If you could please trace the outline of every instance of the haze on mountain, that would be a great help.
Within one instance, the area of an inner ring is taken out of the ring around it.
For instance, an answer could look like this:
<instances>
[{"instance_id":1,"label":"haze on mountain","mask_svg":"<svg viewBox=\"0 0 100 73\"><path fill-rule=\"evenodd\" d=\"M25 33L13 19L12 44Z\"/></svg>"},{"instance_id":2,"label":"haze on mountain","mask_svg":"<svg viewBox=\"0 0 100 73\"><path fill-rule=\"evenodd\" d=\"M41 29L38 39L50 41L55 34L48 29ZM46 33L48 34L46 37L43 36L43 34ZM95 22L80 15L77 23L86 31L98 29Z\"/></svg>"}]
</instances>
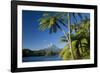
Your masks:
<instances>
[{"instance_id":1,"label":"haze on mountain","mask_svg":"<svg viewBox=\"0 0 100 73\"><path fill-rule=\"evenodd\" d=\"M50 43L46 49L45 47L45 50L49 51L47 50L52 50L54 52L58 52L62 49L59 48L55 45L51 43Z\"/></svg>"}]
</instances>

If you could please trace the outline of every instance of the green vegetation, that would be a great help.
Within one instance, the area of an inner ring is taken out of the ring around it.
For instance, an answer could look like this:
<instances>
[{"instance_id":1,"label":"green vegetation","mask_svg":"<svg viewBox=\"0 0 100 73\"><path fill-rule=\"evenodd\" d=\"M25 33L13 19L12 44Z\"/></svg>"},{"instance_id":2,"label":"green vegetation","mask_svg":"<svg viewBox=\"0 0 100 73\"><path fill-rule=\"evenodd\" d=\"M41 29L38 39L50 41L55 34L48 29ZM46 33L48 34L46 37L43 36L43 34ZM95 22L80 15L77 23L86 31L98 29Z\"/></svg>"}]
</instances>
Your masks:
<instances>
[{"instance_id":1,"label":"green vegetation","mask_svg":"<svg viewBox=\"0 0 100 73\"><path fill-rule=\"evenodd\" d=\"M23 51L23 57L32 56L44 56L45 55L45 51L40 50L38 51L34 51L27 49L23 49L22 53Z\"/></svg>"},{"instance_id":2,"label":"green vegetation","mask_svg":"<svg viewBox=\"0 0 100 73\"><path fill-rule=\"evenodd\" d=\"M54 51L50 49L36 50L38 51L34 50L24 49L22 50L23 56L23 57L34 56L49 56L58 55L59 52Z\"/></svg>"},{"instance_id":3,"label":"green vegetation","mask_svg":"<svg viewBox=\"0 0 100 73\"><path fill-rule=\"evenodd\" d=\"M71 35L72 37L71 36L72 40L72 44L71 42L72 45L72 49L74 54L74 59L89 59L90 57L90 34L89 36L90 30L89 28L90 24L88 19L86 20L85 20L81 23L83 24L80 24L76 32L76 33ZM65 49L62 49L61 53L60 51L60 56L64 58L62 59L70 60L71 59L70 54L71 54L69 48L67 44L64 48ZM63 42L67 42L65 41L63 41ZM61 39L62 40L62 37ZM63 39L64 40L64 37Z\"/></svg>"},{"instance_id":4,"label":"green vegetation","mask_svg":"<svg viewBox=\"0 0 100 73\"><path fill-rule=\"evenodd\" d=\"M59 56L63 58L65 60L70 60L71 59L71 55L70 51L68 47L68 45L66 45L61 51L59 54Z\"/></svg>"},{"instance_id":5,"label":"green vegetation","mask_svg":"<svg viewBox=\"0 0 100 73\"><path fill-rule=\"evenodd\" d=\"M48 50L45 55L45 56L49 56L54 55L54 52L52 50Z\"/></svg>"},{"instance_id":6,"label":"green vegetation","mask_svg":"<svg viewBox=\"0 0 100 73\"><path fill-rule=\"evenodd\" d=\"M56 30L61 30L63 34L61 38L61 41L65 43L66 43L66 45L61 51L59 54L60 57L62 57L62 59L66 60L70 60L85 59L89 59L90 57L90 20L85 16L84 15L85 19L83 19L82 15L79 13L56 13L52 14L48 13L44 13L42 18L39 20L40 24L39 29L43 31L47 29L48 29L51 31L48 33L52 34L50 33L55 33L58 31ZM77 17L78 15L81 20L81 22L78 22L78 21ZM72 25L71 23L71 19L75 20L75 21ZM64 27L68 29L68 31L64 30L63 26ZM52 52L50 51L49 51L48 54Z\"/></svg>"}]
</instances>

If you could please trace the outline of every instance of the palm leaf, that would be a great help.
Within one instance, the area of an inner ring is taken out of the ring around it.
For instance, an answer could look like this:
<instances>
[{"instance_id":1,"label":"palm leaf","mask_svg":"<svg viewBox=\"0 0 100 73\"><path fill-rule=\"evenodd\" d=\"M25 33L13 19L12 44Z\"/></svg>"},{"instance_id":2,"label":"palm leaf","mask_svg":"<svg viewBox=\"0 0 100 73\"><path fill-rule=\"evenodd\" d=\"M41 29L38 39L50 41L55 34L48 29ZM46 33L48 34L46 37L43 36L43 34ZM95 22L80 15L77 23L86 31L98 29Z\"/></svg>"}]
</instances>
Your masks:
<instances>
[{"instance_id":1,"label":"palm leaf","mask_svg":"<svg viewBox=\"0 0 100 73\"><path fill-rule=\"evenodd\" d=\"M68 38L66 36L62 36L60 40L62 42L68 42Z\"/></svg>"},{"instance_id":2,"label":"palm leaf","mask_svg":"<svg viewBox=\"0 0 100 73\"><path fill-rule=\"evenodd\" d=\"M81 13L77 13L81 20L83 20L83 17Z\"/></svg>"}]
</instances>

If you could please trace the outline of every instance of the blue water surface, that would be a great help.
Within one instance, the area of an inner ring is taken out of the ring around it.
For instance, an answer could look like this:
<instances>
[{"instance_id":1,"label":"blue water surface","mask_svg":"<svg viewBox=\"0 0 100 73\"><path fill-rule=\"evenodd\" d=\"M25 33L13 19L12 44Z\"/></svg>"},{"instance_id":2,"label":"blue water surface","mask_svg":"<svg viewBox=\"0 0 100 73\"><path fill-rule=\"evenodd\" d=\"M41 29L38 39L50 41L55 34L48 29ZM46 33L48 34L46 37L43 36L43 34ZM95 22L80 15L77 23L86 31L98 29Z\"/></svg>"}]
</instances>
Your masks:
<instances>
[{"instance_id":1,"label":"blue water surface","mask_svg":"<svg viewBox=\"0 0 100 73\"><path fill-rule=\"evenodd\" d=\"M35 56L27 57L23 57L23 60L21 61L26 62L31 62L44 61L50 61L63 60L57 55L53 56Z\"/></svg>"}]
</instances>

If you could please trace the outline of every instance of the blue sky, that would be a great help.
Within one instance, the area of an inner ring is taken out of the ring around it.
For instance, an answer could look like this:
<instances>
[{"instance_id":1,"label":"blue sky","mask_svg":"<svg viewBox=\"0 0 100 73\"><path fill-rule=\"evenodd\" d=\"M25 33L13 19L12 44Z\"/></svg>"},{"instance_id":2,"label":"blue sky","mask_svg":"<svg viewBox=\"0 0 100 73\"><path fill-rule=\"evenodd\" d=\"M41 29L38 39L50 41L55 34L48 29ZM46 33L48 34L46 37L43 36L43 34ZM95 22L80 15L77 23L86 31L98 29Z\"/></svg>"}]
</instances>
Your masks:
<instances>
[{"instance_id":1,"label":"blue sky","mask_svg":"<svg viewBox=\"0 0 100 73\"><path fill-rule=\"evenodd\" d=\"M33 50L43 49L47 47L48 47L48 45L52 43L53 44L57 46L59 48L63 48L66 44L67 43L62 43L60 42L60 38L63 34L59 29L55 35L55 33L49 34L49 29L44 31L39 30L39 20L38 22L39 18L41 18L43 14L43 13L47 13L48 12L38 11L33 11L23 10L22 13L22 48L27 48ZM54 13L56 12L52 12L50 13ZM89 14L85 14L88 15L89 17ZM66 29L65 29L66 31L68 30ZM72 21L73 23L73 18Z\"/></svg>"}]
</instances>

